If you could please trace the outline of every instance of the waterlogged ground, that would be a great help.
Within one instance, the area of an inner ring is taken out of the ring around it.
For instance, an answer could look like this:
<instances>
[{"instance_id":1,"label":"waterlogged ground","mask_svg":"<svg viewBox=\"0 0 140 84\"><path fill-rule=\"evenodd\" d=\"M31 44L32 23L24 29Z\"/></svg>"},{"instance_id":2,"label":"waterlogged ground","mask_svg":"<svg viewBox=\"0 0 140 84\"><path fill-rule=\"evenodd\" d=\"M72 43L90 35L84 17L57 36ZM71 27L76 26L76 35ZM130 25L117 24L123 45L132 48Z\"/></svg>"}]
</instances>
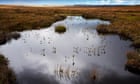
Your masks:
<instances>
[{"instance_id":1,"label":"waterlogged ground","mask_svg":"<svg viewBox=\"0 0 140 84\"><path fill-rule=\"evenodd\" d=\"M41 30L25 31L20 33L22 37L17 40L13 40L10 42L4 45L0 46L0 52L8 58L10 62L10 67L15 71L17 78L17 82L20 84L95 84L123 84L127 83L128 84L140 84L140 77L125 70L126 57L125 55L127 51L132 50L134 49L130 47L131 42L120 37L116 35L105 35L107 36L99 35L96 31L96 29L97 25L102 24L111 24L107 21L95 20L86 20L79 16L68 16L64 21L60 21L55 23L49 28L48 28ZM54 31L55 26L59 26L57 25L62 25L66 27L67 31L64 33L60 34Z\"/></svg>"}]
</instances>

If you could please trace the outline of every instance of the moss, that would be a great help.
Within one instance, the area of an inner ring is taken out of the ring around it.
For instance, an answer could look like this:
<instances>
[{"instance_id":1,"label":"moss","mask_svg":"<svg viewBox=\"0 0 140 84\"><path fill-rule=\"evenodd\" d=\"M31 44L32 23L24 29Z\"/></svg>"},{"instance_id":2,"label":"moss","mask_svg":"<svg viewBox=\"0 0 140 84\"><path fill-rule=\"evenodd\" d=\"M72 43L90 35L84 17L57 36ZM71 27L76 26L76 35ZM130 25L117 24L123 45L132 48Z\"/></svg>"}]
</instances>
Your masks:
<instances>
[{"instance_id":1,"label":"moss","mask_svg":"<svg viewBox=\"0 0 140 84\"><path fill-rule=\"evenodd\" d=\"M61 25L60 26L56 26L55 28L55 32L59 33L63 33L66 32L66 27Z\"/></svg>"}]
</instances>

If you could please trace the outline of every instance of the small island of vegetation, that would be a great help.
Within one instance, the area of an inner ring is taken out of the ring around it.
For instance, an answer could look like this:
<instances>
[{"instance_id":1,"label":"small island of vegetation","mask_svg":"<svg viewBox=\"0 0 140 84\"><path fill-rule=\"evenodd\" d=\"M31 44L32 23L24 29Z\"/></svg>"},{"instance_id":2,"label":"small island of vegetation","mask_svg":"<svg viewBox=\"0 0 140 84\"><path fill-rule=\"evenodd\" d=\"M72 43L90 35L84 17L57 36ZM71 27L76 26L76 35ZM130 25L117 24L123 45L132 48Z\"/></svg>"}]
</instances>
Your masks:
<instances>
[{"instance_id":1,"label":"small island of vegetation","mask_svg":"<svg viewBox=\"0 0 140 84\"><path fill-rule=\"evenodd\" d=\"M59 33L63 33L66 32L66 27L61 25L60 26L56 26L55 28L55 32Z\"/></svg>"}]
</instances>

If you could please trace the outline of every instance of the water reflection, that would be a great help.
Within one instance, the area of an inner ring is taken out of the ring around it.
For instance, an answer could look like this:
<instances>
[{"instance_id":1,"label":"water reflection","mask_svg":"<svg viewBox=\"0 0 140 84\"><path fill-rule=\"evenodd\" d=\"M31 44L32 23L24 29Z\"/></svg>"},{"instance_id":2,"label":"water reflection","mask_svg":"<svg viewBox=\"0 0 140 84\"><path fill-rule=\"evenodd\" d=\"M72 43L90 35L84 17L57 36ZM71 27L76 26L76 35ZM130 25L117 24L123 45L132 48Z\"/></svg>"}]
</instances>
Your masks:
<instances>
[{"instance_id":1,"label":"water reflection","mask_svg":"<svg viewBox=\"0 0 140 84\"><path fill-rule=\"evenodd\" d=\"M95 81L92 77L91 79L91 74L89 77L89 73L86 72L88 71L84 71L81 73L84 73L84 78L83 76L78 78L77 80L72 81L72 84L139 84L140 83L139 78L140 80L139 76L121 76L116 72L113 71L115 70L105 70L108 71L108 75L104 76L101 76L100 73L96 72L98 75Z\"/></svg>"},{"instance_id":2,"label":"water reflection","mask_svg":"<svg viewBox=\"0 0 140 84\"><path fill-rule=\"evenodd\" d=\"M98 35L95 29L96 28L98 24L108 24L110 23L106 21L96 20L86 20L81 17L77 17L69 16L64 21L60 21L53 24L50 28L41 30L26 31L19 33L21 34L21 38L16 41L17 40L15 40L8 44L1 46L0 51L0 52L6 56L7 56L10 61L10 67L12 67L16 73L18 78L19 84L59 84L89 84L93 83L100 84L112 83L111 79L115 81L114 82L118 81L118 78L124 78L123 82L124 80L127 84L126 80L130 78L134 79L136 76L124 70L124 67L126 60L125 52L133 49L128 46L132 43L128 41L121 40L119 36L115 35L110 35L106 36L102 35ZM58 25L63 25L67 28L67 32L63 34L61 34L55 33L54 28ZM117 74L116 76L114 75L112 77L112 74ZM120 83L122 83L121 81L120 79ZM110 80L107 79L110 78ZM39 82L36 81L38 80ZM134 81L136 80L131 80Z\"/></svg>"},{"instance_id":3,"label":"water reflection","mask_svg":"<svg viewBox=\"0 0 140 84\"><path fill-rule=\"evenodd\" d=\"M24 69L23 71L18 74L18 84L60 84L55 78L55 77L48 74L43 74L40 72L36 71L33 69Z\"/></svg>"}]
</instances>

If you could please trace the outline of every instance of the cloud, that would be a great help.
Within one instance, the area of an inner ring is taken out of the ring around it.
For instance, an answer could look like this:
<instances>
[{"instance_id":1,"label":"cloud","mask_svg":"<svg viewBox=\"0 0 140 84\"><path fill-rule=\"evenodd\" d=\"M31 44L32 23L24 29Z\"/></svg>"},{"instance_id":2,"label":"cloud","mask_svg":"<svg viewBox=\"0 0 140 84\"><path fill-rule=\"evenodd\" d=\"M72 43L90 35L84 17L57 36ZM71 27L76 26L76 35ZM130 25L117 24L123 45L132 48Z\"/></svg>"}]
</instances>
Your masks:
<instances>
[{"instance_id":1,"label":"cloud","mask_svg":"<svg viewBox=\"0 0 140 84\"><path fill-rule=\"evenodd\" d=\"M60 84L58 80L55 80L57 79L53 76L48 74L44 74L35 70L31 69L24 69L22 72L18 73L17 77L18 81L19 84Z\"/></svg>"},{"instance_id":2,"label":"cloud","mask_svg":"<svg viewBox=\"0 0 140 84\"><path fill-rule=\"evenodd\" d=\"M114 4L119 5L131 5L140 4L140 0L86 0L86 4L92 4L90 3L97 5L116 5Z\"/></svg>"}]
</instances>

